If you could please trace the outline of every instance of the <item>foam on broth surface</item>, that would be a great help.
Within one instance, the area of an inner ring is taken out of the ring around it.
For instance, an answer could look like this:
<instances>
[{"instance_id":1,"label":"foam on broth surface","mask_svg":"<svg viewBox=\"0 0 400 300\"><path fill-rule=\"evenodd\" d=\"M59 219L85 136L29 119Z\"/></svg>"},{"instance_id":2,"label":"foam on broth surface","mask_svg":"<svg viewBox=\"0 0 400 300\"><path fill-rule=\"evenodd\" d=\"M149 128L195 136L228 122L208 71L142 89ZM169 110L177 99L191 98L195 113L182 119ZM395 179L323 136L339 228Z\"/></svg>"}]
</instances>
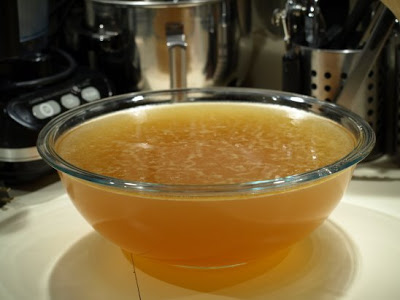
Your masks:
<instances>
[{"instance_id":1,"label":"foam on broth surface","mask_svg":"<svg viewBox=\"0 0 400 300\"><path fill-rule=\"evenodd\" d=\"M167 184L218 184L237 183L278 178L310 171L332 163L343 157L353 149L355 144L354 137L341 126L317 116L292 108L273 105L246 103L209 102L201 103L144 106L108 115L88 122L73 129L62 137L57 144L57 152L67 161L87 171L127 180Z\"/></svg>"}]
</instances>

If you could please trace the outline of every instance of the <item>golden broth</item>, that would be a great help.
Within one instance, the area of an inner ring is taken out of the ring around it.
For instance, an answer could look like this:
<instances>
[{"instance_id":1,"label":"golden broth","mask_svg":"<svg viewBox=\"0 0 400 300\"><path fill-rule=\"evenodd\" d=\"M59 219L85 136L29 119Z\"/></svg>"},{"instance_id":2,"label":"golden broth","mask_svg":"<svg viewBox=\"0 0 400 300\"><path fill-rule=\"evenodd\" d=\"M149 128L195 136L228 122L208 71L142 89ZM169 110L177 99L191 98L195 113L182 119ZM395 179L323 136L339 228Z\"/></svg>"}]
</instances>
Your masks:
<instances>
[{"instance_id":1,"label":"golden broth","mask_svg":"<svg viewBox=\"0 0 400 300\"><path fill-rule=\"evenodd\" d=\"M230 184L278 178L310 171L331 164L348 154L355 147L355 139L348 131L332 121L295 109L263 104L219 102L144 106L108 115L85 123L67 132L57 142L56 149L60 156L73 165L88 171L125 180L177 185L194 184ZM250 261L285 248L304 237L324 221L341 198L351 177L352 167L335 175L274 193L257 193L217 196L196 196L174 195L146 192L125 191L90 183L61 174L62 179L75 205L95 229L106 237L133 254L174 264L190 266L221 266L238 264Z\"/></svg>"}]
</instances>

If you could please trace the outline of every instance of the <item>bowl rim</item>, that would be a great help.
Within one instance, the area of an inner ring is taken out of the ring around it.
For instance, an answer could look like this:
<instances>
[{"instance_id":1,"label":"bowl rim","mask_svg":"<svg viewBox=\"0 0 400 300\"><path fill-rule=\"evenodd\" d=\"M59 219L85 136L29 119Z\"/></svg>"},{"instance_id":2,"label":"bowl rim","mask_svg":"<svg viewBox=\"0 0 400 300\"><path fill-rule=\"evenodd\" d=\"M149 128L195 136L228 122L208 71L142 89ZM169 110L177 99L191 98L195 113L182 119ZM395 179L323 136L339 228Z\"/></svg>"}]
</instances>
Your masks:
<instances>
[{"instance_id":1,"label":"bowl rim","mask_svg":"<svg viewBox=\"0 0 400 300\"><path fill-rule=\"evenodd\" d=\"M84 104L64 112L51 120L40 131L37 141L38 152L46 163L56 170L82 180L96 184L129 191L156 193L166 194L175 193L182 195L208 196L223 193L267 193L273 191L285 189L317 180L342 171L357 164L369 155L373 148L376 140L374 131L368 123L362 117L347 109L336 104L319 100L309 96L276 90L241 87L211 87L209 88L191 88L133 92L109 97ZM179 184L167 184L124 180L94 173L81 169L66 161L58 155L49 142L54 146L55 134L66 121L86 112L91 108L99 107L104 104L120 101L129 100L133 102L140 102L145 98L153 95L170 94L175 93L215 93L227 95L232 94L245 94L255 96L261 96L270 98L274 101L279 100L304 103L341 116L351 123L357 129L360 136L353 150L344 157L330 164L311 171L279 178L229 184L195 184L191 185Z\"/></svg>"}]
</instances>

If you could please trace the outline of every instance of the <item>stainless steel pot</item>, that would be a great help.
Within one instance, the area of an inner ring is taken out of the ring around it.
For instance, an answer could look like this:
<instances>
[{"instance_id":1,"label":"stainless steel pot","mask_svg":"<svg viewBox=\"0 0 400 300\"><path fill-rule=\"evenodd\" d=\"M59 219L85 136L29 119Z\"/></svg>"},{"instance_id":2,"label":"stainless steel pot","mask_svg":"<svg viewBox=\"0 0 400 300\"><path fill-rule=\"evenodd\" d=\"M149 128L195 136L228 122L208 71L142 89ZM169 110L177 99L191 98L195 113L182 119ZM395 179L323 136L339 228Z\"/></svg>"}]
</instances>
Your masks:
<instances>
[{"instance_id":1,"label":"stainless steel pot","mask_svg":"<svg viewBox=\"0 0 400 300\"><path fill-rule=\"evenodd\" d=\"M86 23L91 31L90 65L100 68L104 62L109 64L111 60L120 64L119 74L113 74L111 79L118 80L117 76L129 76L132 89L148 90L163 89L174 87L200 87L220 85L237 85L241 83L246 74L252 46L249 27L250 2L245 0L240 1L228 0L162 1L123 1L101 0L86 0ZM244 50L248 53L238 53Z\"/></svg>"}]
</instances>

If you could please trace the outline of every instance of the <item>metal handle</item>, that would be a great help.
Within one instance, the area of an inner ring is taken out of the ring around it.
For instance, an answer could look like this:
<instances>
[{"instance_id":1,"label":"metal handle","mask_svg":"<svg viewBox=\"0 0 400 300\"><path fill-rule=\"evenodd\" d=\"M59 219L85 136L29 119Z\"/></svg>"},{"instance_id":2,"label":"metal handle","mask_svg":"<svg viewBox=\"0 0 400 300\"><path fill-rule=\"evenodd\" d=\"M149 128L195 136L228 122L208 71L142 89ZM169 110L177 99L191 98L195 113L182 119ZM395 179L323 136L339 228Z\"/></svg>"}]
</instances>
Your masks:
<instances>
[{"instance_id":1,"label":"metal handle","mask_svg":"<svg viewBox=\"0 0 400 300\"><path fill-rule=\"evenodd\" d=\"M171 89L181 88L185 88L187 86L186 75L186 52L187 44L185 40L185 36L183 30L183 24L179 23L166 23L166 44L168 49L169 55L170 82Z\"/></svg>"},{"instance_id":2,"label":"metal handle","mask_svg":"<svg viewBox=\"0 0 400 300\"><path fill-rule=\"evenodd\" d=\"M388 38L395 23L395 19L392 13L387 8L382 5L376 14L377 21L374 23L375 25L366 42L358 58L354 63L343 89L337 97L336 99L336 103L362 115L358 110L360 109L360 105L353 100L358 98L356 98L357 93L364 79L367 75L369 70L375 62Z\"/></svg>"}]
</instances>

